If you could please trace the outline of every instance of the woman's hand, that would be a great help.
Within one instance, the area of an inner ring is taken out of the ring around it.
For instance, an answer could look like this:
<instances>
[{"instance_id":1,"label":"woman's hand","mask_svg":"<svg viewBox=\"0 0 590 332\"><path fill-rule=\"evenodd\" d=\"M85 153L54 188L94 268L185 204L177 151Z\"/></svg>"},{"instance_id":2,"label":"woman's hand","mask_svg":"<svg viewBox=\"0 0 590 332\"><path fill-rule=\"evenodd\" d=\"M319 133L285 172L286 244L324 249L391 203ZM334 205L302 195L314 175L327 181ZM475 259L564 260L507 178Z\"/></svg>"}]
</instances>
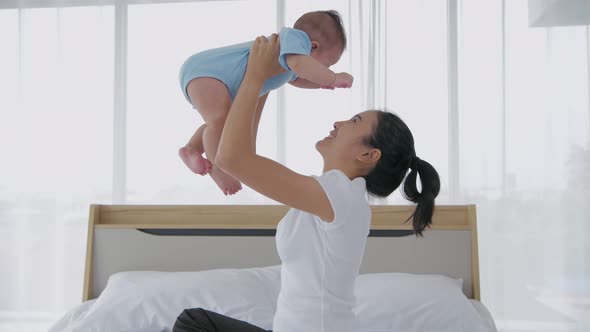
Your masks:
<instances>
[{"instance_id":1,"label":"woman's hand","mask_svg":"<svg viewBox=\"0 0 590 332\"><path fill-rule=\"evenodd\" d=\"M268 40L263 36L256 38L251 47L246 70L246 76L264 81L269 78L286 71L278 62L279 52L280 51L278 35L273 33Z\"/></svg>"}]
</instances>

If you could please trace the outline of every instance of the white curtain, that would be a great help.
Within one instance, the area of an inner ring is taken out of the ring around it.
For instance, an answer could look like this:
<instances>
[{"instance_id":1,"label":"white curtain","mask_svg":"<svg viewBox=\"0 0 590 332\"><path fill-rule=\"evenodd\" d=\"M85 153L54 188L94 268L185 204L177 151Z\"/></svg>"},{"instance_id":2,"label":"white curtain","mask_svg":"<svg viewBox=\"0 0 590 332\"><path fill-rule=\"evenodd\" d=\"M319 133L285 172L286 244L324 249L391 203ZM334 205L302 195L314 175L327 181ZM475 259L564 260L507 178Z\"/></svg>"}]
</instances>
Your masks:
<instances>
[{"instance_id":1,"label":"white curtain","mask_svg":"<svg viewBox=\"0 0 590 332\"><path fill-rule=\"evenodd\" d=\"M277 25L291 25L304 11L335 8L342 14L350 44L334 70L351 72L355 76L354 89L309 91L286 87L269 97L261 123L258 151L304 174L321 173L321 158L313 152L314 143L331 130L333 122L368 108L388 108L399 114L413 130L418 156L433 163L442 177L440 204L475 203L478 210L482 302L490 309L501 331L582 331L582 318L590 300L590 180L589 27L528 28L527 0L493 1L370 0L313 0L187 1L115 1L107 0L21 1L0 2L0 263L0 330L42 331L62 313L80 302L88 209L90 203L187 204L275 204L248 189L230 199L220 194L211 180L191 175L175 153L200 123L200 117L183 98L177 80L178 69L186 57L202 49L243 41L277 29ZM398 193L374 203L406 204ZM116 77L124 77L124 91L117 89ZM242 12L261 13L254 21Z\"/></svg>"},{"instance_id":2,"label":"white curtain","mask_svg":"<svg viewBox=\"0 0 590 332\"><path fill-rule=\"evenodd\" d=\"M580 320L589 317L590 289L590 176L590 67L588 26L528 28L527 0L487 2L483 3L463 0L459 7L459 149L460 161L459 165L461 201L477 203L480 249L480 266L483 300L493 311L500 329L508 331L587 331L590 326Z\"/></svg>"},{"instance_id":3,"label":"white curtain","mask_svg":"<svg viewBox=\"0 0 590 332\"><path fill-rule=\"evenodd\" d=\"M113 59L113 7L85 7L20 9L16 8L0 10L0 175L0 330L9 331L41 330L67 307L80 300L88 208L88 202L110 203L112 168L112 137Z\"/></svg>"}]
</instances>

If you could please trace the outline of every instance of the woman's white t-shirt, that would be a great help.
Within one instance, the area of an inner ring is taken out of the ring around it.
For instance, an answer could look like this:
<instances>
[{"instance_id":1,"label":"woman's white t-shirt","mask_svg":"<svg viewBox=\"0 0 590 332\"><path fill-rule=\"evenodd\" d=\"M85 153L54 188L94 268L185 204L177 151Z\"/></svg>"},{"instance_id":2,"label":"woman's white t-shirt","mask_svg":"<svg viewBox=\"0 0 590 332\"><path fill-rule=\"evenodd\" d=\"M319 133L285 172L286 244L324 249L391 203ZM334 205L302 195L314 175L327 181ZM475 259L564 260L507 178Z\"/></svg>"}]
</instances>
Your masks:
<instances>
[{"instance_id":1,"label":"woman's white t-shirt","mask_svg":"<svg viewBox=\"0 0 590 332\"><path fill-rule=\"evenodd\" d=\"M364 253L366 239L370 230L371 211L367 201L365 181L362 177L351 180L340 170L330 170L316 178L322 187L334 210L334 219L331 223L322 221L318 216L296 209L291 209L280 222L277 227L276 240L277 250L282 262L281 271L281 287L277 303L277 309L273 322L273 332L358 332L356 319L353 309L355 304L354 287Z\"/></svg>"}]
</instances>

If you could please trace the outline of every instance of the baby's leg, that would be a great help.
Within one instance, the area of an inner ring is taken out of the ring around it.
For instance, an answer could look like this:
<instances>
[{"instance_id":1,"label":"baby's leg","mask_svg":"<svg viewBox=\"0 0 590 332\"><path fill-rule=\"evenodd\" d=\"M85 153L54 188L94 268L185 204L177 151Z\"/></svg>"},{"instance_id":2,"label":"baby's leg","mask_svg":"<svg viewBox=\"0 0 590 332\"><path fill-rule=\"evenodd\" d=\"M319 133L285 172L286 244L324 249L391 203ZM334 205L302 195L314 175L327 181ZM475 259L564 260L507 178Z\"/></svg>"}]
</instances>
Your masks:
<instances>
[{"instance_id":1,"label":"baby's leg","mask_svg":"<svg viewBox=\"0 0 590 332\"><path fill-rule=\"evenodd\" d=\"M207 159L212 162L212 166L210 170L210 175L222 191L226 194L234 194L242 188L240 182L224 172L213 163L214 162L225 121L231 106L231 99L226 86L219 80L212 78L205 77L195 79L190 82L187 87L187 92L194 106L202 116L206 123L206 125L203 130L202 141Z\"/></svg>"},{"instance_id":2,"label":"baby's leg","mask_svg":"<svg viewBox=\"0 0 590 332\"><path fill-rule=\"evenodd\" d=\"M212 166L210 161L204 158L202 155L204 153L203 138L203 134L206 124L202 124L197 130L186 145L179 149L179 155L188 168L195 173L202 175L205 175L210 172Z\"/></svg>"}]
</instances>

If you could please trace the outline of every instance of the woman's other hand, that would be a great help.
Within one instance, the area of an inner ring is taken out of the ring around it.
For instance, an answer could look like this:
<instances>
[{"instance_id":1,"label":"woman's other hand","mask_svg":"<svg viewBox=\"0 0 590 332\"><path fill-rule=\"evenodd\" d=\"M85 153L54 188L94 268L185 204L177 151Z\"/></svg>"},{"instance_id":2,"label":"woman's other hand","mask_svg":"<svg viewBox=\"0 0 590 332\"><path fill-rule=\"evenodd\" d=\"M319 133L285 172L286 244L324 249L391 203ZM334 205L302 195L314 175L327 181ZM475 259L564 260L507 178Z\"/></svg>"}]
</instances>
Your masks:
<instances>
[{"instance_id":1,"label":"woman's other hand","mask_svg":"<svg viewBox=\"0 0 590 332\"><path fill-rule=\"evenodd\" d=\"M266 37L262 36L256 38L251 47L246 72L246 76L255 77L264 81L270 77L277 75L286 71L279 64L278 60L280 48L279 39L277 34L272 34L267 41Z\"/></svg>"}]
</instances>

